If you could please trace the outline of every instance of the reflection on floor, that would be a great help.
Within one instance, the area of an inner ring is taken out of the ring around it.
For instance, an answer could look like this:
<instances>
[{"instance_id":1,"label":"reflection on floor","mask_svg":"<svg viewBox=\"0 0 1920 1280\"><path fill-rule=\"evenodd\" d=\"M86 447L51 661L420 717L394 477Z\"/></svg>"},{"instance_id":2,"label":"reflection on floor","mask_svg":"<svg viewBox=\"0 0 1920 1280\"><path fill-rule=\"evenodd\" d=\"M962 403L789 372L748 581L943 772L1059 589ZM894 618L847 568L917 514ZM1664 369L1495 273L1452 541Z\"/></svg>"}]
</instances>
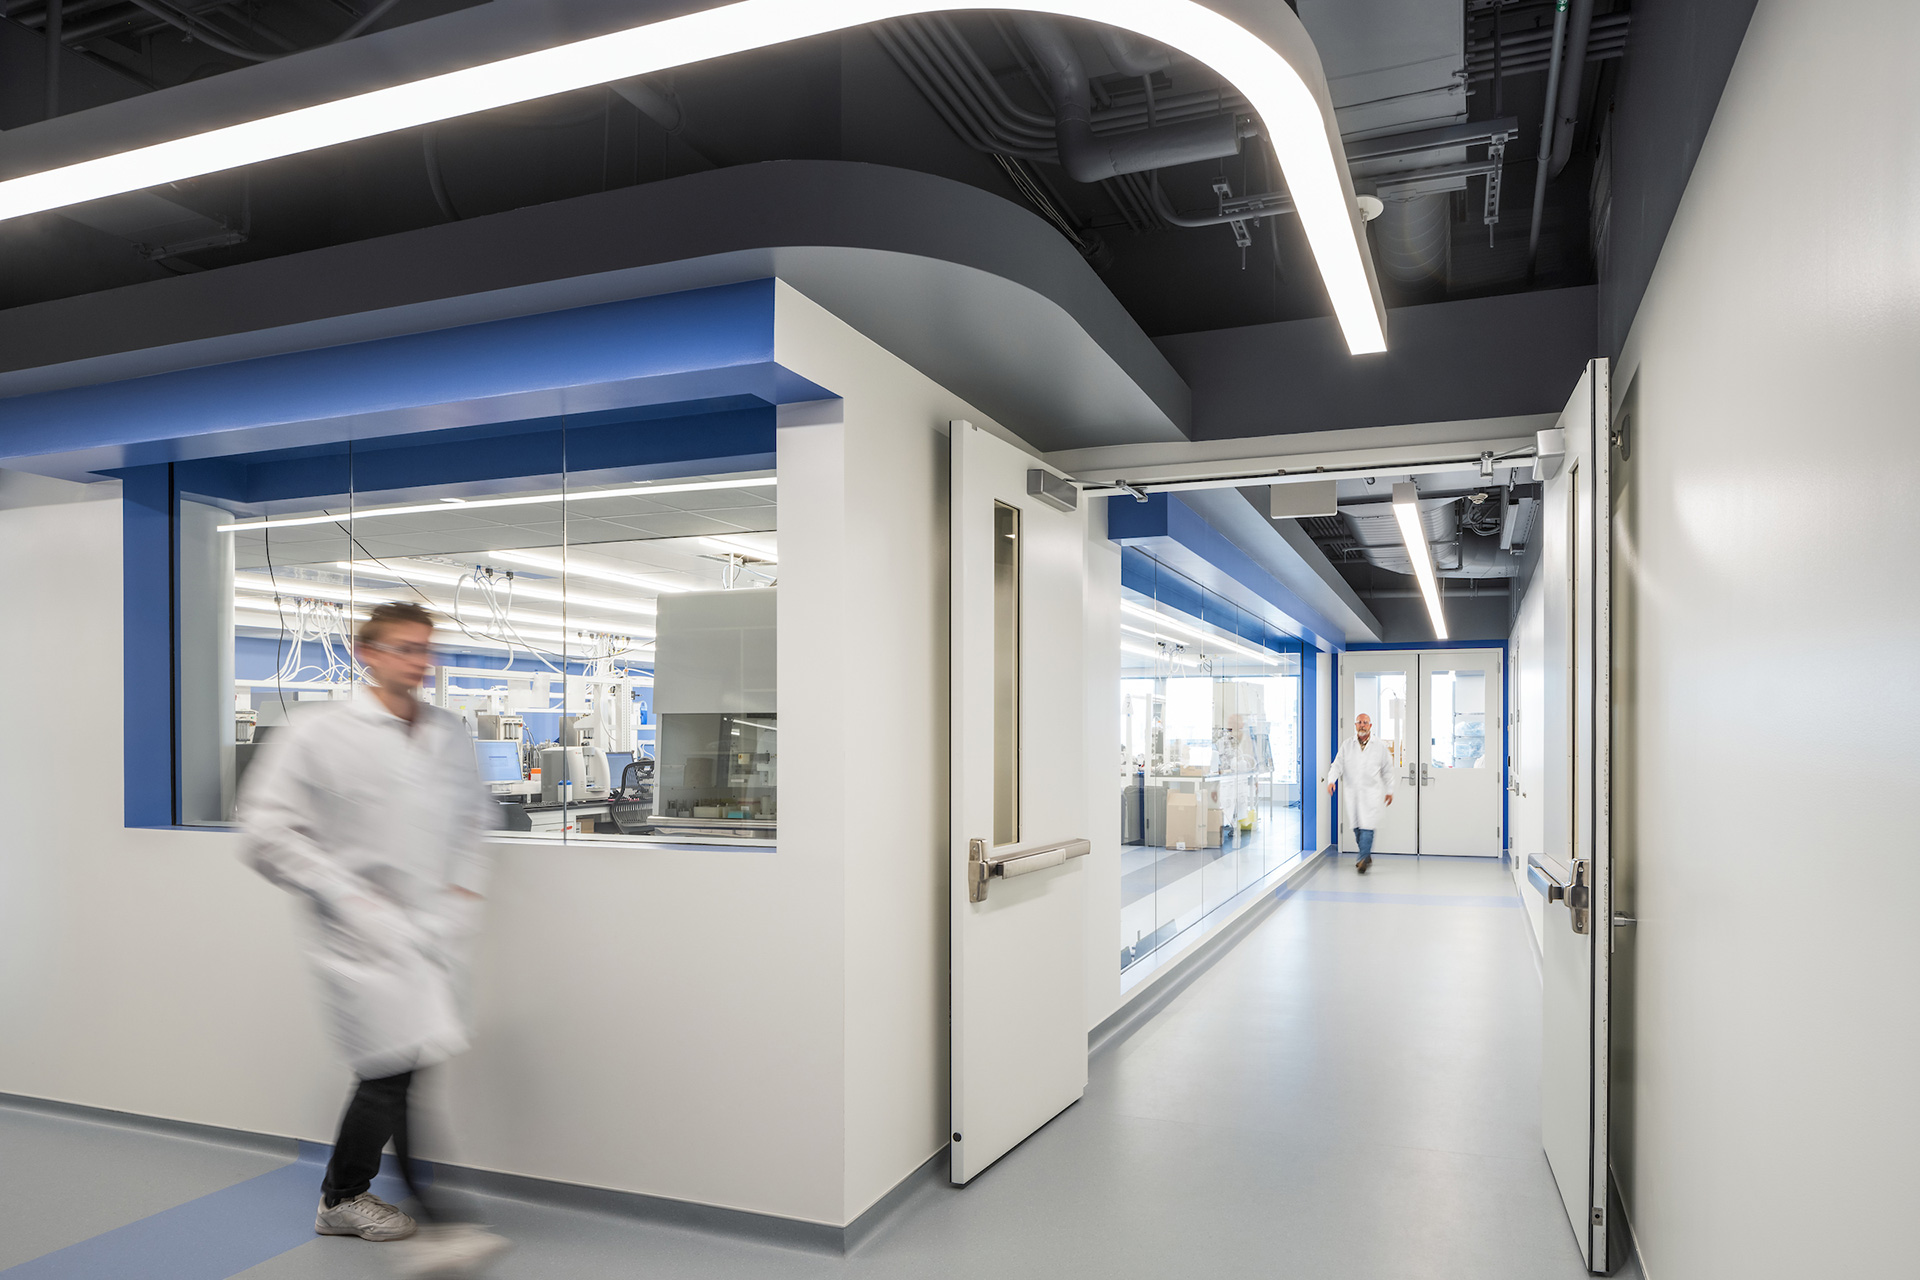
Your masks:
<instances>
[{"instance_id":1,"label":"reflection on floor","mask_svg":"<svg viewBox=\"0 0 1920 1280\"><path fill-rule=\"evenodd\" d=\"M1510 879L1496 860L1379 857L1370 876L1327 865L1152 1021L1094 1061L1087 1096L965 1189L927 1185L877 1234L844 1259L578 1211L489 1198L484 1211L519 1246L492 1274L500 1280L602 1280L607 1277L689 1280L1058 1280L1062 1277L1311 1277L1318 1280L1573 1280L1586 1274L1540 1146L1538 1115L1539 986ZM249 1150L0 1108L0 1275L9 1280L226 1280L383 1280L391 1274L381 1245L309 1236L318 1166L295 1167L293 1147ZM139 1221L139 1253L113 1246L116 1227ZM229 1205L218 1218L196 1206Z\"/></svg>"},{"instance_id":2,"label":"reflection on floor","mask_svg":"<svg viewBox=\"0 0 1920 1280\"><path fill-rule=\"evenodd\" d=\"M1251 831L1231 827L1220 848L1174 849L1140 845L1122 846L1120 966L1124 970L1187 932L1241 891L1255 885L1268 875L1294 862L1301 854L1301 814L1300 807L1262 801Z\"/></svg>"}]
</instances>

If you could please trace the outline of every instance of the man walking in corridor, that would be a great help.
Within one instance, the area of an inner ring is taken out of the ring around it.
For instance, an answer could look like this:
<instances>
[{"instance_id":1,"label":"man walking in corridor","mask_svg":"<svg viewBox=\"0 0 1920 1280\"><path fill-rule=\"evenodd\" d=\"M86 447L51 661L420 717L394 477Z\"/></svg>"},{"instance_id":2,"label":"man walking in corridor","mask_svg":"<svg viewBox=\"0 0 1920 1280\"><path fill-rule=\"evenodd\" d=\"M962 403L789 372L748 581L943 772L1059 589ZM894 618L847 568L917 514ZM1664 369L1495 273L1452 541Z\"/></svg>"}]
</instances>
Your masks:
<instances>
[{"instance_id":1,"label":"man walking in corridor","mask_svg":"<svg viewBox=\"0 0 1920 1280\"><path fill-rule=\"evenodd\" d=\"M1370 716L1362 712L1355 719L1355 732L1343 742L1327 772L1327 792L1332 797L1337 783L1344 780L1349 784L1358 857L1355 865L1358 872L1364 875L1370 868L1375 830L1387 807L1393 803L1392 789L1395 766L1387 745L1373 736Z\"/></svg>"},{"instance_id":2,"label":"man walking in corridor","mask_svg":"<svg viewBox=\"0 0 1920 1280\"><path fill-rule=\"evenodd\" d=\"M433 617L415 604L390 602L375 607L357 633L356 657L369 682L347 703L333 704L294 724L270 745L248 777L240 808L246 863L303 900L310 922L309 955L329 1002L335 1040L357 1078L321 1187L315 1232L387 1243L418 1236L397 1251L402 1275L464 1276L506 1248L506 1241L475 1226L436 1220L411 1163L409 1096L416 1074L464 1051L469 1041L461 994L488 869L483 837L497 822L497 807L480 784L472 742L460 717L417 700L432 658ZM370 1191L389 1140L426 1225Z\"/></svg>"}]
</instances>

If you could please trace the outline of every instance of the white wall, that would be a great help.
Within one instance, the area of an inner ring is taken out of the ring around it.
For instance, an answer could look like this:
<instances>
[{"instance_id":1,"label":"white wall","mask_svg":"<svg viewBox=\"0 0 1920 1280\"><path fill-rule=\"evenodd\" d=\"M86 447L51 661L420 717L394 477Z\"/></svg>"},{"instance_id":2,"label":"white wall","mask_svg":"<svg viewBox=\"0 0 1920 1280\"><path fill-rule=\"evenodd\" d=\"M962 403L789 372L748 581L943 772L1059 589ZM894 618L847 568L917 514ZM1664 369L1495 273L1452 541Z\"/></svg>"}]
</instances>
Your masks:
<instances>
[{"instance_id":1,"label":"white wall","mask_svg":"<svg viewBox=\"0 0 1920 1280\"><path fill-rule=\"evenodd\" d=\"M784 413L780 437L782 836L778 853L706 853L502 843L479 970L476 1048L445 1072L453 1143L435 1153L469 1165L830 1223L848 1222L944 1143L946 1100L945 421L982 416L784 286L777 301L777 358L847 397L839 414ZM0 472L0 544L9 550L13 625L0 629L0 666L14 673L9 718L36 731L0 736L0 774L35 802L14 807L0 852L0 1090L235 1128L328 1141L346 1090L299 954L293 901L238 864L230 833L126 830L121 826L121 558L117 485L79 486Z\"/></svg>"},{"instance_id":2,"label":"white wall","mask_svg":"<svg viewBox=\"0 0 1920 1280\"><path fill-rule=\"evenodd\" d=\"M1635 980L1622 1031L1631 1037L1631 1076L1615 1151L1652 1278L1912 1275L1911 1212L1920 1195L1920 1100L1911 1069L1920 1052L1920 864L1914 834L1920 683L1912 675L1920 609L1912 568L1920 537L1920 119L1914 112L1914 66L1920 59L1920 7L1907 0L1760 1L1612 384L1633 414L1632 457L1617 477L1616 823L1637 930L1622 930Z\"/></svg>"}]
</instances>

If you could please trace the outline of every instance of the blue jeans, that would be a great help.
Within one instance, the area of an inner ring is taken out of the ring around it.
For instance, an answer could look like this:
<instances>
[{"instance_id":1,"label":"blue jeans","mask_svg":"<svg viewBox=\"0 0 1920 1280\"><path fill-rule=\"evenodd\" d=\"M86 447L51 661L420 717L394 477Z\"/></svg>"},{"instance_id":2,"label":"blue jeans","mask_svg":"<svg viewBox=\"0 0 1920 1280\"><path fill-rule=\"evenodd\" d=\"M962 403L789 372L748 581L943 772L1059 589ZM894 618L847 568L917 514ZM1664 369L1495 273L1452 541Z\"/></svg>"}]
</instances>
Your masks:
<instances>
[{"instance_id":1,"label":"blue jeans","mask_svg":"<svg viewBox=\"0 0 1920 1280\"><path fill-rule=\"evenodd\" d=\"M1361 828L1356 828L1354 832L1358 849L1358 860L1364 860L1370 858L1375 833L1373 829Z\"/></svg>"}]
</instances>

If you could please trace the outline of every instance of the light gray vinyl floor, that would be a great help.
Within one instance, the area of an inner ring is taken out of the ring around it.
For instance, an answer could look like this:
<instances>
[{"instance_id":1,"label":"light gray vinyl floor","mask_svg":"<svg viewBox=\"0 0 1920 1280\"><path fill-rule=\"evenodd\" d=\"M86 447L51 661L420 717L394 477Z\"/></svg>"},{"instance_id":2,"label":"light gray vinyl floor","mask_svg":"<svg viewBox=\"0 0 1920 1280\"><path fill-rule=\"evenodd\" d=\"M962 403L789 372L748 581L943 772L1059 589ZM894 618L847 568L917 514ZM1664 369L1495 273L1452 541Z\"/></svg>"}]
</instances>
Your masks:
<instances>
[{"instance_id":1,"label":"light gray vinyl floor","mask_svg":"<svg viewBox=\"0 0 1920 1280\"><path fill-rule=\"evenodd\" d=\"M553 1207L488 1198L483 1211L518 1247L492 1274L504 1280L671 1277L725 1280L802 1277L1310 1277L1316 1280L1568 1280L1586 1274L1540 1146L1537 1094L1540 989L1524 921L1505 869L1492 860L1377 857L1372 875L1356 877L1349 862L1323 868L1151 1022L1094 1061L1087 1096L965 1189L928 1185L850 1256L840 1258ZM243 1150L0 1107L0 1278L16 1265L131 1221L287 1165L293 1151ZM373 1280L391 1275L382 1246L341 1239L299 1239L297 1225L285 1252L236 1273L254 1280ZM23 1265L22 1280L43 1274L90 1280L142 1275L70 1251L72 1266Z\"/></svg>"}]
</instances>

